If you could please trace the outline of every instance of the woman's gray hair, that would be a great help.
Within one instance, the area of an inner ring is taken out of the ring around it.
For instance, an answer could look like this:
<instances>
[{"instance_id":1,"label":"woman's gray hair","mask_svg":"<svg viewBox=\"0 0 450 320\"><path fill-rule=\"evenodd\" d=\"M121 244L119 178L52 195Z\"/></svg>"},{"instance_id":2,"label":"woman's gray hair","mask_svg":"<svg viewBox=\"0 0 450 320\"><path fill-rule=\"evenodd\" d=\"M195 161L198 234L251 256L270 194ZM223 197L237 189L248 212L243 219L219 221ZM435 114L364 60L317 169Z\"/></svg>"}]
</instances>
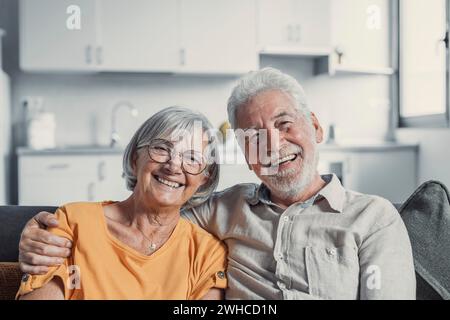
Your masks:
<instances>
[{"instance_id":1,"label":"woman's gray hair","mask_svg":"<svg viewBox=\"0 0 450 320\"><path fill-rule=\"evenodd\" d=\"M174 136L179 137L183 136L183 132L188 132L194 134L194 129L198 127L202 129L202 133L207 133L208 143L206 148L207 160L207 166L204 172L208 175L208 181L200 187L197 191L183 207L185 209L197 206L207 200L218 186L220 165L215 161L217 141L215 134L216 131L206 117L200 113L182 107L172 106L159 111L144 122L134 135L124 151L123 162L123 175L126 181L126 186L128 190L133 191L136 185L137 181L133 168L137 155L138 149L149 144L151 140L160 138L167 139Z\"/></svg>"},{"instance_id":2,"label":"woman's gray hair","mask_svg":"<svg viewBox=\"0 0 450 320\"><path fill-rule=\"evenodd\" d=\"M254 97L260 93L271 90L280 90L292 96L297 103L297 107L307 120L311 120L311 115L307 103L306 96L303 89L296 79L287 74L286 74L275 68L268 67L260 70L251 72L240 79L238 83L234 88L228 102L227 109L229 121L233 129L237 129L237 109L245 105Z\"/></svg>"}]
</instances>

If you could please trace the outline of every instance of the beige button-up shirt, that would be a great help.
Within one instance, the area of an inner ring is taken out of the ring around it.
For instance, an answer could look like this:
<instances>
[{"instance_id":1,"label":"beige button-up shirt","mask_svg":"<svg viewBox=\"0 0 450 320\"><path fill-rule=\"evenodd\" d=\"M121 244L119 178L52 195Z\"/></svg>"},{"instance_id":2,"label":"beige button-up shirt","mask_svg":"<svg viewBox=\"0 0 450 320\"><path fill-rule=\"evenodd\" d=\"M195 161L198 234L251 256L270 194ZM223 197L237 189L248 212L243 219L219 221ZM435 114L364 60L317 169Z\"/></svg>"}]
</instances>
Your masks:
<instances>
[{"instance_id":1,"label":"beige button-up shirt","mask_svg":"<svg viewBox=\"0 0 450 320\"><path fill-rule=\"evenodd\" d=\"M228 247L228 275L229 287L226 293L226 299L415 299L415 275L410 242L402 219L391 203L380 197L362 194L344 189L335 175L321 176L328 183L319 193L304 203L296 203L284 210L269 201L267 188L263 185L240 184L213 195L208 202L184 213L185 217L198 224L225 242Z\"/></svg>"}]
</instances>

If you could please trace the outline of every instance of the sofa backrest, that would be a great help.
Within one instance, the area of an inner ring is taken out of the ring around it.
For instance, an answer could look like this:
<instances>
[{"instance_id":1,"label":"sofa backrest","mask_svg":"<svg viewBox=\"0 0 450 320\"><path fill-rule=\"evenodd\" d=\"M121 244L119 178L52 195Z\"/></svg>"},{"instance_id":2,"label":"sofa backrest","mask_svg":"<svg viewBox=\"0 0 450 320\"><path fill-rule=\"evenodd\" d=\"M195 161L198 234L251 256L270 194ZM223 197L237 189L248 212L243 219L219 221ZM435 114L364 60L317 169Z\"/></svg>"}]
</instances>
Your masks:
<instances>
[{"instance_id":1,"label":"sofa backrest","mask_svg":"<svg viewBox=\"0 0 450 320\"><path fill-rule=\"evenodd\" d=\"M44 207L28 206L0 206L0 262L16 262L18 259L18 248L21 232L28 221L40 211L55 212L57 208L48 206ZM417 279L417 295L419 299L443 299L430 284L422 278L420 274L416 273ZM395 204L397 210L401 205Z\"/></svg>"},{"instance_id":2,"label":"sofa backrest","mask_svg":"<svg viewBox=\"0 0 450 320\"><path fill-rule=\"evenodd\" d=\"M14 262L18 261L18 248L21 232L27 222L35 215L41 211L55 212L57 208L48 206L43 207L27 206L0 206L0 262Z\"/></svg>"}]
</instances>

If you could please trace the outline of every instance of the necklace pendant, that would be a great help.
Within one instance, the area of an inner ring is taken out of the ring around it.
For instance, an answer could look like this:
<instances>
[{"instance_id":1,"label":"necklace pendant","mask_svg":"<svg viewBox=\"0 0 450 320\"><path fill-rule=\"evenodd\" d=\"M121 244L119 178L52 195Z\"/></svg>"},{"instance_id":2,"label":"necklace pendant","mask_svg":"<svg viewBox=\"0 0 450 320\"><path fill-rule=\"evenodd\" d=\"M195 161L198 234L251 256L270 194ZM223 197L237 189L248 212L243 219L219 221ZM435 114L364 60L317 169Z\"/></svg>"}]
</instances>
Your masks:
<instances>
[{"instance_id":1,"label":"necklace pendant","mask_svg":"<svg viewBox=\"0 0 450 320\"><path fill-rule=\"evenodd\" d=\"M155 243L151 243L151 245L149 247L150 250L153 251L156 249L157 245Z\"/></svg>"}]
</instances>

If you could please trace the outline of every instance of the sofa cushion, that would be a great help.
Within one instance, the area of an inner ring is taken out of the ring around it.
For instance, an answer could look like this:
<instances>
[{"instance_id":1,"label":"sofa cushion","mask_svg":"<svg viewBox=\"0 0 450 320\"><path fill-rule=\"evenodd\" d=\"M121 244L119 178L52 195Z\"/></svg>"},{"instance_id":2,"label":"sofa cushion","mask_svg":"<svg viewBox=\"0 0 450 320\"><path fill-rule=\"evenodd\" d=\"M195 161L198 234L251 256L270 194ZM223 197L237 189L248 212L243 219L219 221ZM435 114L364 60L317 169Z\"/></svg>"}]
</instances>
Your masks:
<instances>
[{"instance_id":1,"label":"sofa cushion","mask_svg":"<svg viewBox=\"0 0 450 320\"><path fill-rule=\"evenodd\" d=\"M443 184L437 181L428 181L420 186L401 207L399 211L407 228L412 247L416 272L418 276L417 299L435 299L439 296L444 299L450 299L450 199L448 190Z\"/></svg>"},{"instance_id":2,"label":"sofa cushion","mask_svg":"<svg viewBox=\"0 0 450 320\"><path fill-rule=\"evenodd\" d=\"M0 262L16 262L18 259L18 246L22 229L29 220L40 211L47 211L52 212L56 211L56 207L45 207L11 206L0 206Z\"/></svg>"},{"instance_id":3,"label":"sofa cushion","mask_svg":"<svg viewBox=\"0 0 450 320\"><path fill-rule=\"evenodd\" d=\"M0 300L14 300L19 287L22 275L18 265L18 263L4 263L0 262Z\"/></svg>"}]
</instances>

